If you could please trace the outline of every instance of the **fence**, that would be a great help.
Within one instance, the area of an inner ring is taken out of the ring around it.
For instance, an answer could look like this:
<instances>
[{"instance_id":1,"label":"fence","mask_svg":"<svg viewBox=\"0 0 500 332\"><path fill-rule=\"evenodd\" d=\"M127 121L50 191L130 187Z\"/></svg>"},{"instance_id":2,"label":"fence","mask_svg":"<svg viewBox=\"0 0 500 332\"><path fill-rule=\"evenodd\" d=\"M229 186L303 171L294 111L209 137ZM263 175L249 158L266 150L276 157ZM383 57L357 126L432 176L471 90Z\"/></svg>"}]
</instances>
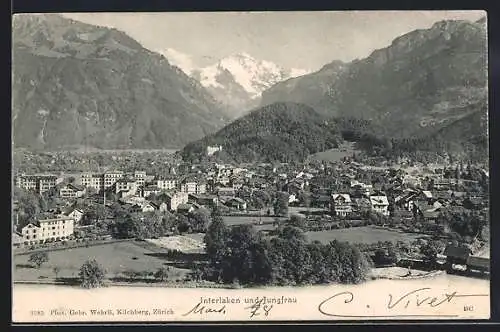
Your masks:
<instances>
[{"instance_id":1,"label":"fence","mask_svg":"<svg viewBox=\"0 0 500 332\"><path fill-rule=\"evenodd\" d=\"M38 252L45 252L65 250L69 249L80 248L90 246L94 246L122 242L133 241L133 239L112 239L110 240L90 240L86 242L83 242L66 245L61 245L57 247L49 247L37 248L33 250L26 248L18 248L13 250L13 255L25 255Z\"/></svg>"}]
</instances>

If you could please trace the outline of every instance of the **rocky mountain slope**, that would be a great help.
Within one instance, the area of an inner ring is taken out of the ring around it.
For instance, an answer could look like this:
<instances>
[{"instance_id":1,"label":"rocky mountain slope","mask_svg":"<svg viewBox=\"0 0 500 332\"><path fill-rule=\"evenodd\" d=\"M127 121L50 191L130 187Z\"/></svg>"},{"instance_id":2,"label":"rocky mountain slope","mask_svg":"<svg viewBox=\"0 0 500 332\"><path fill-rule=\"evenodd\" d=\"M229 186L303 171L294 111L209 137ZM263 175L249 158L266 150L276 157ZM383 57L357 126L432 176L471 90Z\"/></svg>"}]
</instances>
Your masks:
<instances>
[{"instance_id":1,"label":"rocky mountain slope","mask_svg":"<svg viewBox=\"0 0 500 332\"><path fill-rule=\"evenodd\" d=\"M262 105L266 105L281 101L290 101L302 103L312 106L319 112L329 117L347 116L370 120L385 131L381 134L393 137L423 136L454 131L444 129L478 112L484 115L487 111L487 52L486 23L483 19L476 22L462 21L444 21L438 22L428 29L416 30L395 39L390 46L375 51L365 59L353 61L349 63L333 62L317 72L282 82L263 92ZM477 136L484 129L477 126L471 129Z\"/></svg>"},{"instance_id":2,"label":"rocky mountain slope","mask_svg":"<svg viewBox=\"0 0 500 332\"><path fill-rule=\"evenodd\" d=\"M172 65L161 55L145 49L136 41L118 30L95 26L71 20L55 14L24 14L15 16L13 20L13 107L12 114L14 143L16 147L51 149L85 145L102 148L175 148L214 132L228 122L218 102L195 80L187 76L178 68Z\"/></svg>"}]
</instances>

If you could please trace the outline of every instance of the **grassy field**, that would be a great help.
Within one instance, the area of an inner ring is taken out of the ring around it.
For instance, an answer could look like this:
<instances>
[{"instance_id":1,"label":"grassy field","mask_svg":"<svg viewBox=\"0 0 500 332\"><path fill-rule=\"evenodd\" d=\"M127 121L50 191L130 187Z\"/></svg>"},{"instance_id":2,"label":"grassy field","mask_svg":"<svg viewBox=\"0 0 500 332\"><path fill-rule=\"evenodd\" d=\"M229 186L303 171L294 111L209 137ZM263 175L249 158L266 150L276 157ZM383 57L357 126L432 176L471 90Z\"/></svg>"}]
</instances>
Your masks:
<instances>
[{"instance_id":1,"label":"grassy field","mask_svg":"<svg viewBox=\"0 0 500 332\"><path fill-rule=\"evenodd\" d=\"M379 241L383 242L387 241L396 242L398 241L411 242L424 235L418 234L404 233L377 228L369 226L364 227L356 227L343 229L339 229L327 231L309 232L306 233L309 240L313 241L317 240L323 243L328 243L333 240L344 241L352 243L363 243L368 244L375 243Z\"/></svg>"},{"instance_id":2,"label":"grassy field","mask_svg":"<svg viewBox=\"0 0 500 332\"><path fill-rule=\"evenodd\" d=\"M312 154L307 158L311 160L333 162L341 161L345 157L352 156L355 151L354 143L348 142L340 147Z\"/></svg>"},{"instance_id":3,"label":"grassy field","mask_svg":"<svg viewBox=\"0 0 500 332\"><path fill-rule=\"evenodd\" d=\"M55 279L55 274L52 269L57 266L60 270L58 274L58 278L70 278L78 276L78 272L82 264L89 258L94 258L105 268L107 277L114 277L119 273L127 271L155 271L160 267L173 264L156 252L141 247L131 242L120 242L105 245L93 246L86 248L79 248L48 252L49 261L43 264L40 269L32 268L28 264L29 255L18 255L14 256L14 272L13 276L14 280L21 280L25 281L36 280L42 280L46 278ZM185 268L179 268L175 266L171 266L171 278L175 279L183 277L189 270Z\"/></svg>"},{"instance_id":4,"label":"grassy field","mask_svg":"<svg viewBox=\"0 0 500 332\"><path fill-rule=\"evenodd\" d=\"M246 224L253 224L255 225L258 224L260 220L264 223L274 222L275 221L275 217L262 216L261 218L260 218L256 216L223 216L223 219L227 226L232 226ZM281 217L280 220L286 220L286 218Z\"/></svg>"}]
</instances>

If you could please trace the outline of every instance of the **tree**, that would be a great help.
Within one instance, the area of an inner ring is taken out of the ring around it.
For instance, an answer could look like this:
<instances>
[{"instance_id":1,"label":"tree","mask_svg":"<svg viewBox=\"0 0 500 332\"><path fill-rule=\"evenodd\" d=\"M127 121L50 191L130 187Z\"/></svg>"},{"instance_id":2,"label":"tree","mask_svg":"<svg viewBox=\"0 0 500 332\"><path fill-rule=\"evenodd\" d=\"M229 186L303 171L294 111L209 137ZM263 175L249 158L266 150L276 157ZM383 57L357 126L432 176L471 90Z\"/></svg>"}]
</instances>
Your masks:
<instances>
[{"instance_id":1,"label":"tree","mask_svg":"<svg viewBox=\"0 0 500 332\"><path fill-rule=\"evenodd\" d=\"M274 214L276 215L283 216L287 216L288 214L288 203L289 195L285 192L277 192L273 207L274 209Z\"/></svg>"},{"instance_id":2,"label":"tree","mask_svg":"<svg viewBox=\"0 0 500 332\"><path fill-rule=\"evenodd\" d=\"M293 214L290 218L290 225L303 229L306 227L306 218L302 215L297 214Z\"/></svg>"},{"instance_id":3,"label":"tree","mask_svg":"<svg viewBox=\"0 0 500 332\"><path fill-rule=\"evenodd\" d=\"M256 283L258 280L263 281L270 279L271 264L266 260L265 248L261 242L261 238L252 225L238 225L231 229L227 243L227 250L222 257L221 271L223 280L226 282L237 280L242 283ZM267 270L267 275L262 273Z\"/></svg>"},{"instance_id":4,"label":"tree","mask_svg":"<svg viewBox=\"0 0 500 332\"><path fill-rule=\"evenodd\" d=\"M53 266L53 271L56 277L57 280L58 278L58 273L60 272L60 268L56 266L54 268Z\"/></svg>"},{"instance_id":5,"label":"tree","mask_svg":"<svg viewBox=\"0 0 500 332\"><path fill-rule=\"evenodd\" d=\"M83 264L80 269L79 276L82 287L87 288L94 288L101 287L104 282L105 271L98 262L94 259L90 259Z\"/></svg>"},{"instance_id":6,"label":"tree","mask_svg":"<svg viewBox=\"0 0 500 332\"><path fill-rule=\"evenodd\" d=\"M210 222L210 213L208 210L201 208L196 211L191 215L189 219L191 226L192 231L202 233L206 232L208 226Z\"/></svg>"},{"instance_id":7,"label":"tree","mask_svg":"<svg viewBox=\"0 0 500 332\"><path fill-rule=\"evenodd\" d=\"M31 254L28 261L30 263L35 264L36 268L39 269L43 263L48 262L49 260L49 258L47 252L37 252Z\"/></svg>"},{"instance_id":8,"label":"tree","mask_svg":"<svg viewBox=\"0 0 500 332\"><path fill-rule=\"evenodd\" d=\"M211 218L212 220L208 228L204 238L204 241L206 245L206 251L209 258L213 265L216 266L221 259L227 247L226 246L227 238L229 234L229 230L224 222L222 217L219 212L218 208L214 208L211 214Z\"/></svg>"},{"instance_id":9,"label":"tree","mask_svg":"<svg viewBox=\"0 0 500 332\"><path fill-rule=\"evenodd\" d=\"M310 194L303 191L301 191L298 198L302 205L308 208L310 207L311 203L311 196Z\"/></svg>"},{"instance_id":10,"label":"tree","mask_svg":"<svg viewBox=\"0 0 500 332\"><path fill-rule=\"evenodd\" d=\"M154 275L155 279L159 280L159 281L163 282L168 279L168 276L169 268L161 267L156 271Z\"/></svg>"}]
</instances>

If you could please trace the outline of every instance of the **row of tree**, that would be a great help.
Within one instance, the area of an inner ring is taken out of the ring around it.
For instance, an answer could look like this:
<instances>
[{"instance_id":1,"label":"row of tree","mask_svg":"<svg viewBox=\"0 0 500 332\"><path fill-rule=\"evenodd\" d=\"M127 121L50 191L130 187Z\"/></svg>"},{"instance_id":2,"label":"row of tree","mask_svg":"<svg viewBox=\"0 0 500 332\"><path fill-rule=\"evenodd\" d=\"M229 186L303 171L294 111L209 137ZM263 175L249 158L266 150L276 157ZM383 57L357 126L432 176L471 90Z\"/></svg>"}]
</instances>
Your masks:
<instances>
[{"instance_id":1,"label":"row of tree","mask_svg":"<svg viewBox=\"0 0 500 332\"><path fill-rule=\"evenodd\" d=\"M360 252L356 247L344 242L333 241L325 245L318 242L309 243L301 229L291 226L281 227L276 237L265 237L251 225L242 225L228 228L215 210L212 214L212 222L209 227L204 240L209 261L209 265L206 271L208 278L214 278L225 283L237 282L243 284L277 284L281 285L314 284L335 282L344 283L358 283L366 280L371 264L370 258Z\"/></svg>"}]
</instances>

